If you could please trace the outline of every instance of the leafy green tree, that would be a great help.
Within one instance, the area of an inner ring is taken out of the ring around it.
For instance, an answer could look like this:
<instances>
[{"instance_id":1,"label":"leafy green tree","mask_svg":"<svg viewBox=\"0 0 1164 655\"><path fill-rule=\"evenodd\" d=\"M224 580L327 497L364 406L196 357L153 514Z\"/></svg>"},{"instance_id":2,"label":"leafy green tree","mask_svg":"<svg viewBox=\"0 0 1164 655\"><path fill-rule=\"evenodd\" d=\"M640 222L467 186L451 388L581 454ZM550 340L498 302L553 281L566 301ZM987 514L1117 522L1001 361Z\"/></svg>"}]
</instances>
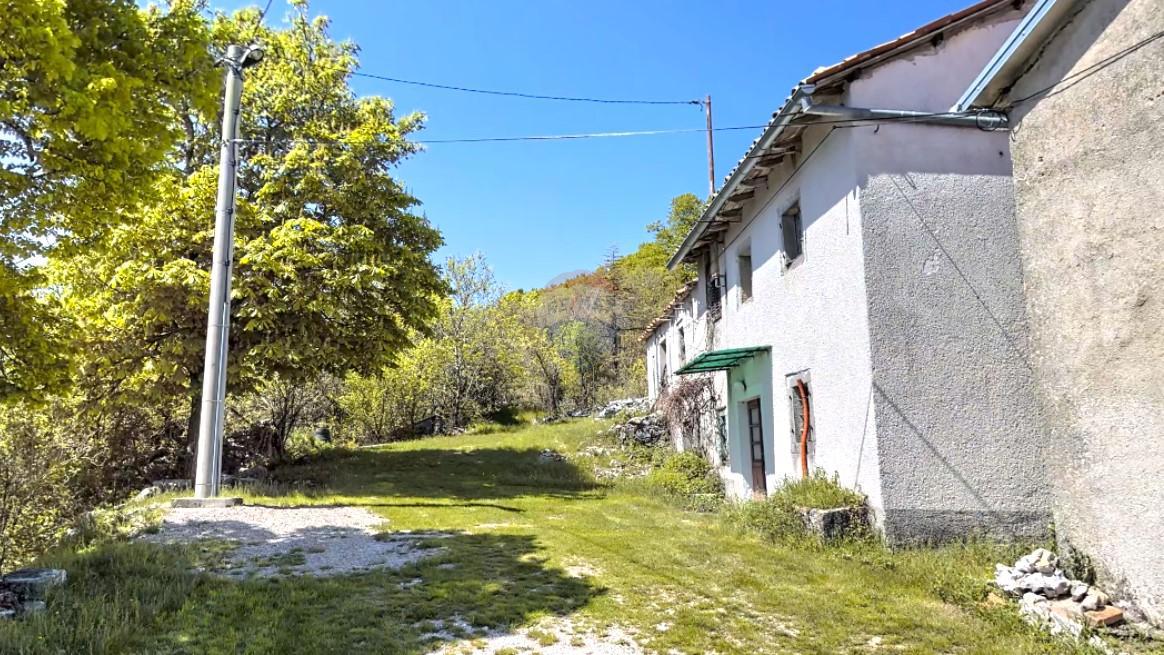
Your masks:
<instances>
[{"instance_id":1,"label":"leafy green tree","mask_svg":"<svg viewBox=\"0 0 1164 655\"><path fill-rule=\"evenodd\" d=\"M268 54L262 64L247 71L242 103L240 159L228 376L231 392L245 392L274 375L292 385L329 373L376 372L436 317L446 287L428 257L441 243L439 232L414 211L417 203L390 174L394 165L417 149L406 137L422 126L422 115L396 116L391 102L379 97L357 97L347 82L358 64L355 44L331 40L326 19L308 17L306 3L300 3L287 30L262 27L253 8L215 18L211 29L217 49L229 43L262 43ZM216 114L191 107L180 119L186 135L148 191L151 200L84 250L53 262L54 279L77 318L86 353L85 372L123 397L149 399L185 394L191 406L186 440L192 450L199 407L217 169Z\"/></svg>"},{"instance_id":2,"label":"leafy green tree","mask_svg":"<svg viewBox=\"0 0 1164 655\"><path fill-rule=\"evenodd\" d=\"M574 400L576 406L587 408L594 406L599 398L601 388L613 379L612 371L610 367L611 345L593 325L580 321L572 321L560 327L555 336L555 341L563 359L571 365L575 376Z\"/></svg>"},{"instance_id":3,"label":"leafy green tree","mask_svg":"<svg viewBox=\"0 0 1164 655\"><path fill-rule=\"evenodd\" d=\"M178 116L183 107L206 111L212 108L216 76L206 51L210 33L193 0L175 0L165 8L140 9L126 0L8 0L0 5L0 338L0 399L42 394L67 380L63 318L40 290L43 282L29 258L72 245L82 247L142 197L159 165L181 134Z\"/></svg>"},{"instance_id":4,"label":"leafy green tree","mask_svg":"<svg viewBox=\"0 0 1164 655\"><path fill-rule=\"evenodd\" d=\"M654 235L654 243L658 245L667 258L671 257L679 248L685 238L698 221L704 209L704 202L692 193L685 193L672 199L668 216L665 221L656 221L647 226L648 231ZM661 262L665 265L666 259Z\"/></svg>"}]
</instances>

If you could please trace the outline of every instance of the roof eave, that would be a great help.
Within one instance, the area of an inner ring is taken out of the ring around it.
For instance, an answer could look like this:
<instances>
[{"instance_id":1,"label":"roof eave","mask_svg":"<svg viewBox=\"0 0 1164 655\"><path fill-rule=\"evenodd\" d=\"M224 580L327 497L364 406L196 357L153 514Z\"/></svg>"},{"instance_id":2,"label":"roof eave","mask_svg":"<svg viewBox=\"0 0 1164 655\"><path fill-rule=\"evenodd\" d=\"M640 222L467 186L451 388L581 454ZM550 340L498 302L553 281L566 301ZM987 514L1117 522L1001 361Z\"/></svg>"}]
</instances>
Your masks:
<instances>
[{"instance_id":1,"label":"roof eave","mask_svg":"<svg viewBox=\"0 0 1164 655\"><path fill-rule=\"evenodd\" d=\"M739 185L755 167L758 158L756 155L770 148L791 121L801 111L801 100L810 96L815 89L814 85L801 84L797 85L788 99L767 126L761 136L745 155L742 164L738 165L723 186L713 197L694 227L688 234L679 248L667 263L668 269L673 270L683 262Z\"/></svg>"}]
</instances>

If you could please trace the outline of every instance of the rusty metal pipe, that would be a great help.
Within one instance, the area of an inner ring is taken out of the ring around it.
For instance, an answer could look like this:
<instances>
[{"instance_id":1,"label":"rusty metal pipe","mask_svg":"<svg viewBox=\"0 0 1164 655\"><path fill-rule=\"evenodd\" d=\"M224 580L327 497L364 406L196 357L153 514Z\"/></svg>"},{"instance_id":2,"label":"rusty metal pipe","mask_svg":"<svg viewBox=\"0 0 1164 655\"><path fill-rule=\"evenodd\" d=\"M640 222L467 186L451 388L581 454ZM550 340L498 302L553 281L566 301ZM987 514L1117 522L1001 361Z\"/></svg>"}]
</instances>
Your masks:
<instances>
[{"instance_id":1,"label":"rusty metal pipe","mask_svg":"<svg viewBox=\"0 0 1164 655\"><path fill-rule=\"evenodd\" d=\"M801 401L802 414L803 420L800 437L800 459L802 471L802 478L807 479L809 475L808 464L808 454L807 454L809 430L811 418L806 385L803 380L798 379L796 382L797 386L797 391Z\"/></svg>"}]
</instances>

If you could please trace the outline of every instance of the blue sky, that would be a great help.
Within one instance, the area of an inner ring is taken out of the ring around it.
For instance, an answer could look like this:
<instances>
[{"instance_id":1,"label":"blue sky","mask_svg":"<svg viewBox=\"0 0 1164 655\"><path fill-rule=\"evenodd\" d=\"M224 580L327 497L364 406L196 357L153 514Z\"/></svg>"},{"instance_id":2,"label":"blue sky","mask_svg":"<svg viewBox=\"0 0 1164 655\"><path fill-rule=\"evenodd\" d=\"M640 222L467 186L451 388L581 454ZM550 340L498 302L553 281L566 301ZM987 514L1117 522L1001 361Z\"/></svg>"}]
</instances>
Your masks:
<instances>
[{"instance_id":1,"label":"blue sky","mask_svg":"<svg viewBox=\"0 0 1164 655\"><path fill-rule=\"evenodd\" d=\"M971 0L827 0L810 3L772 0L643 1L425 0L405 2L378 0L313 0L311 12L332 18L332 35L359 43L363 72L444 84L545 94L615 98L690 99L712 94L716 127L764 124L797 81L813 71L969 4ZM507 288L534 288L563 272L597 267L612 247L628 253L646 238L645 225L666 215L670 198L683 192L707 195L705 136L697 133L576 141L465 144L434 144L399 169L400 178L423 203L422 210L446 237L440 258L483 252ZM357 78L352 81L358 93L391 97L401 111L424 110L430 121L418 139L460 138L703 127L703 115L697 107L596 105L492 97ZM717 180L732 167L759 130L715 133ZM268 19L277 23L287 11L285 0L276 0ZM252 3L226 1L229 8Z\"/></svg>"}]
</instances>

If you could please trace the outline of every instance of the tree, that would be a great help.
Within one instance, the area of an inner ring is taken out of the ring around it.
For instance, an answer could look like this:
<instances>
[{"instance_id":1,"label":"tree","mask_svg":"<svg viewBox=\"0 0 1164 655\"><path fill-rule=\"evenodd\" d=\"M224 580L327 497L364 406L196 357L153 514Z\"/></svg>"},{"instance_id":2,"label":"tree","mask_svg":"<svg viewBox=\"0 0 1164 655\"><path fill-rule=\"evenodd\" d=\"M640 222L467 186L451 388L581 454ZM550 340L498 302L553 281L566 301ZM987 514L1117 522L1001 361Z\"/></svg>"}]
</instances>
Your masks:
<instances>
[{"instance_id":1,"label":"tree","mask_svg":"<svg viewBox=\"0 0 1164 655\"><path fill-rule=\"evenodd\" d=\"M206 110L213 106L214 70L205 52L210 35L194 1L175 0L164 10L153 7L142 11L126 0L71 0L67 2L10 0L4 4L0 26L0 399L42 394L67 380L67 362L60 336L62 319L39 289L43 283L31 257L86 242L143 196L158 166L180 134L177 112L183 106Z\"/></svg>"},{"instance_id":2,"label":"tree","mask_svg":"<svg viewBox=\"0 0 1164 655\"><path fill-rule=\"evenodd\" d=\"M658 245L668 259L677 252L683 241L701 217L705 205L695 194L687 193L675 197L671 201L669 214L665 222L657 220L646 227L654 236L654 243ZM665 266L665 259L660 263Z\"/></svg>"},{"instance_id":3,"label":"tree","mask_svg":"<svg viewBox=\"0 0 1164 655\"><path fill-rule=\"evenodd\" d=\"M240 152L231 333L228 344L230 390L244 393L272 376L293 384L332 374L377 371L436 317L445 286L428 257L441 243L440 234L413 210L418 203L391 175L391 168L417 149L406 137L423 125L421 114L397 117L388 99L356 96L347 82L358 64L355 44L330 40L326 18L310 18L302 2L286 30L267 29L253 9L215 17L212 29L215 44L262 42L267 52L264 63L246 72L240 133L247 139ZM149 191L150 200L85 250L53 261L54 278L78 321L86 352L86 375L103 380L109 391L145 399L185 394L191 406L186 439L192 455L199 407L215 194L218 116L190 105L180 119L186 135Z\"/></svg>"}]
</instances>

